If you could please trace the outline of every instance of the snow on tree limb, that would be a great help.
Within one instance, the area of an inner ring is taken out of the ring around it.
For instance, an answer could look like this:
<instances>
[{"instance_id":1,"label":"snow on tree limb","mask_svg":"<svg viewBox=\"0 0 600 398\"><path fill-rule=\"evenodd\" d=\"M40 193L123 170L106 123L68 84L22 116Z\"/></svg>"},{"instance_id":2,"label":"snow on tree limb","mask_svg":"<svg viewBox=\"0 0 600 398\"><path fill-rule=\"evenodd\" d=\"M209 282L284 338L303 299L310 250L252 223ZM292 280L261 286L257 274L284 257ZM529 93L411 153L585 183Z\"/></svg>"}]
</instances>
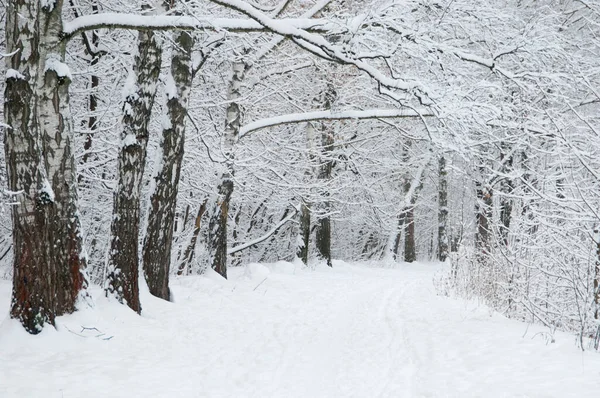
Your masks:
<instances>
[{"instance_id":1,"label":"snow on tree limb","mask_svg":"<svg viewBox=\"0 0 600 398\"><path fill-rule=\"evenodd\" d=\"M355 111L319 111L289 114L260 120L247 124L240 129L240 138L250 134L258 130L285 124L306 122L320 120L342 120L353 119L357 120L372 119L395 118L411 118L430 117L435 115L429 110L423 109L419 110L401 109L394 109L390 110L377 110Z\"/></svg>"},{"instance_id":2,"label":"snow on tree limb","mask_svg":"<svg viewBox=\"0 0 600 398\"><path fill-rule=\"evenodd\" d=\"M212 2L239 12L251 18L272 32L284 36L292 38L297 45L316 55L322 57L324 53L329 59L345 64L354 66L358 69L366 73L380 85L384 87L413 93L424 104L430 104L432 96L427 88L417 81L409 81L397 78L392 78L385 75L376 68L369 64L357 59L352 58L346 54L338 47L333 45L321 36L313 34L299 27L285 23L281 20L276 20L269 17L244 1L238 0L209 0ZM354 26L356 23L350 21L350 26Z\"/></svg>"},{"instance_id":3,"label":"snow on tree limb","mask_svg":"<svg viewBox=\"0 0 600 398\"><path fill-rule=\"evenodd\" d=\"M294 212L290 215L285 218L278 223L270 230L267 233L260 237L244 244L239 245L231 248L227 251L227 254L230 255L243 250L251 247L266 240L273 235L285 224L290 221L295 217L300 208L294 207Z\"/></svg>"},{"instance_id":4,"label":"snow on tree limb","mask_svg":"<svg viewBox=\"0 0 600 398\"><path fill-rule=\"evenodd\" d=\"M217 18L210 16L183 16L161 15L146 15L119 13L102 13L82 16L64 24L63 37L70 38L79 33L86 31L106 28L106 29L161 30L173 30L177 29L188 30L202 29L211 30L226 30L234 32L257 32L270 30L262 24L254 20L239 18ZM282 25L304 30L318 32L326 32L340 25L333 25L330 21L321 19L295 18L287 18L276 20Z\"/></svg>"}]
</instances>

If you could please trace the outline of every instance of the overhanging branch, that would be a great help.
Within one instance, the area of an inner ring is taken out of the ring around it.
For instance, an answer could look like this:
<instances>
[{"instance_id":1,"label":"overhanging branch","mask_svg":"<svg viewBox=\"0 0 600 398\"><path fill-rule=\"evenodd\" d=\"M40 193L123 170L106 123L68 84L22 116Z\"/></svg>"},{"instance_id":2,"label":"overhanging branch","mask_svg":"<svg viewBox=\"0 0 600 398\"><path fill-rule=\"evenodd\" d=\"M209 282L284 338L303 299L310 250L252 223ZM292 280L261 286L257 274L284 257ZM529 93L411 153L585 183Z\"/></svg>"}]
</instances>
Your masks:
<instances>
[{"instance_id":1,"label":"overhanging branch","mask_svg":"<svg viewBox=\"0 0 600 398\"><path fill-rule=\"evenodd\" d=\"M175 30L225 30L235 32L262 32L271 30L255 20L238 18L217 18L210 16L200 16L146 15L118 13L103 13L82 16L64 24L62 35L67 40L82 32L99 29L156 30L160 31ZM339 29L339 25L334 25L330 21L322 19L294 18L285 18L276 20L285 25L311 32L327 32L335 28Z\"/></svg>"},{"instance_id":2,"label":"overhanging branch","mask_svg":"<svg viewBox=\"0 0 600 398\"><path fill-rule=\"evenodd\" d=\"M355 111L317 111L313 112L289 114L260 120L247 124L240 129L240 138L248 135L258 130L279 125L305 122L323 120L344 120L353 119L357 120L374 119L399 118L412 118L431 117L435 116L430 109L415 110L409 109L394 109L390 110L377 110Z\"/></svg>"},{"instance_id":3,"label":"overhanging branch","mask_svg":"<svg viewBox=\"0 0 600 398\"><path fill-rule=\"evenodd\" d=\"M283 219L264 235L256 239L246 243L234 247L228 250L227 254L230 255L248 248L262 242L266 240L273 235L286 223L292 220L298 212L298 208L294 207L294 212L290 215Z\"/></svg>"}]
</instances>

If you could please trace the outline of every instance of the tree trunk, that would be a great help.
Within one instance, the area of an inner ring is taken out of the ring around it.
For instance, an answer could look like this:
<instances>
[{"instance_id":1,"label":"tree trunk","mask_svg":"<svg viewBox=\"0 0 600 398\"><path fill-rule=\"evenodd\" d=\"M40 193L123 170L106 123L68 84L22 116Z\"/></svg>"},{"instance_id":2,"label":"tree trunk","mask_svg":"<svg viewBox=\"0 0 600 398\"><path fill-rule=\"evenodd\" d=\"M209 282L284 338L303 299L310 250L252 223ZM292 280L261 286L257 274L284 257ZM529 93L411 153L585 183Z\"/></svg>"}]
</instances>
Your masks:
<instances>
[{"instance_id":1,"label":"tree trunk","mask_svg":"<svg viewBox=\"0 0 600 398\"><path fill-rule=\"evenodd\" d=\"M143 270L151 294L166 300L170 297L168 284L169 278L173 232L181 167L184 153L185 121L187 110L187 104L192 82L192 68L191 53L194 42L193 37L187 32L178 32L174 39L175 43L171 65L171 74L175 87L167 87L168 98L166 119L170 122L163 129L162 146L162 160L155 178L155 189L151 196L148 217L147 231L143 247Z\"/></svg>"},{"instance_id":2,"label":"tree trunk","mask_svg":"<svg viewBox=\"0 0 600 398\"><path fill-rule=\"evenodd\" d=\"M14 0L7 4L6 46L7 52L18 52L16 56L7 57L7 74L4 109L6 124L12 127L5 130L5 149L9 187L12 192L19 192L15 198L16 205L12 207L14 264L11 317L18 319L29 333L35 334L41 331L45 323L54 324L55 317L74 311L77 299L88 283L84 274L85 262L82 256L80 225L77 209L77 187L73 148L73 131L69 105L68 89L71 78L68 68L64 63L65 44L59 40L62 29L62 0L41 7L39 3Z\"/></svg>"},{"instance_id":3,"label":"tree trunk","mask_svg":"<svg viewBox=\"0 0 600 398\"><path fill-rule=\"evenodd\" d=\"M177 274L182 276L185 272L190 273L191 269L191 265L195 254L195 250L197 242L198 237L200 233L201 227L201 220L206 210L207 200L205 200L200 207L197 214L195 222L195 227L189 244L185 251L181 260Z\"/></svg>"},{"instance_id":4,"label":"tree trunk","mask_svg":"<svg viewBox=\"0 0 600 398\"><path fill-rule=\"evenodd\" d=\"M438 260L442 262L446 261L448 254L448 235L447 231L448 215L448 202L447 198L448 194L448 187L446 163L444 155L440 156L438 161L439 171L438 204Z\"/></svg>"},{"instance_id":5,"label":"tree trunk","mask_svg":"<svg viewBox=\"0 0 600 398\"><path fill-rule=\"evenodd\" d=\"M237 243L239 238L239 224L242 213L242 207L240 204L236 210L235 216L233 222L233 228L232 235L233 241ZM230 253L231 263L231 267L236 267L241 266L242 260L241 251L236 251L238 252Z\"/></svg>"},{"instance_id":6,"label":"tree trunk","mask_svg":"<svg viewBox=\"0 0 600 398\"><path fill-rule=\"evenodd\" d=\"M321 147L319 171L317 177L323 186L320 197L320 201L317 205L320 213L317 223L316 236L315 242L318 254L320 258L326 260L328 266L332 267L331 250L331 218L330 220L331 205L328 198L330 194L328 186L332 178L333 163L332 156L334 145L334 137L332 129L325 123L321 123ZM323 99L324 109L331 110L337 95L335 88L332 83L328 83Z\"/></svg>"},{"instance_id":7,"label":"tree trunk","mask_svg":"<svg viewBox=\"0 0 600 398\"><path fill-rule=\"evenodd\" d=\"M333 133L331 130L323 126L322 135L322 158L318 178L325 186L321 196L322 202L319 203L320 212L325 214L320 216L317 224L315 244L319 255L322 259L326 260L328 266L332 267L331 252L331 223L330 216L331 206L328 199L329 195L328 189L328 185L332 177L332 173L333 163L331 158L334 144Z\"/></svg>"},{"instance_id":8,"label":"tree trunk","mask_svg":"<svg viewBox=\"0 0 600 398\"><path fill-rule=\"evenodd\" d=\"M594 270L593 288L594 296L594 302L595 306L594 311L594 319L599 320L600 318L600 228L596 230L595 229L594 233L596 241L595 240L596 252L596 258Z\"/></svg>"},{"instance_id":9,"label":"tree trunk","mask_svg":"<svg viewBox=\"0 0 600 398\"><path fill-rule=\"evenodd\" d=\"M411 201L411 206L406 209L405 214L405 238L404 257L404 261L410 263L416 261L416 251L415 234L414 211L414 202Z\"/></svg>"},{"instance_id":10,"label":"tree trunk","mask_svg":"<svg viewBox=\"0 0 600 398\"><path fill-rule=\"evenodd\" d=\"M420 174L413 182L406 176L404 184L405 202L405 206L401 213L401 217L403 221L405 237L404 240L404 261L410 263L416 261L416 243L415 230L414 209L416 201L417 191L422 187L421 178ZM416 184L418 185L412 188L412 184ZM406 155L408 157L408 151Z\"/></svg>"},{"instance_id":11,"label":"tree trunk","mask_svg":"<svg viewBox=\"0 0 600 398\"><path fill-rule=\"evenodd\" d=\"M309 204L303 200L301 205L298 242L296 251L296 255L305 265L308 264L309 245L310 239L311 213Z\"/></svg>"},{"instance_id":12,"label":"tree trunk","mask_svg":"<svg viewBox=\"0 0 600 398\"><path fill-rule=\"evenodd\" d=\"M401 242L402 236L402 232L404 228L405 214L406 213L402 212L397 216L397 229L395 233L393 246L392 251L392 255L394 260L398 259L400 255Z\"/></svg>"},{"instance_id":13,"label":"tree trunk","mask_svg":"<svg viewBox=\"0 0 600 398\"><path fill-rule=\"evenodd\" d=\"M228 94L229 104L226 113L226 120L223 141L223 149L226 160L226 169L221 178L221 182L218 188L218 194L212 209L209 224L209 257L210 265L214 270L227 279L227 224L230 199L234 188L233 177L234 173L235 147L239 138L241 118L241 111L238 101L241 96L240 90L247 66L243 61L239 60L232 64L232 76L229 87Z\"/></svg>"},{"instance_id":14,"label":"tree trunk","mask_svg":"<svg viewBox=\"0 0 600 398\"><path fill-rule=\"evenodd\" d=\"M127 96L124 106L123 129L121 136L121 146L118 158L118 187L114 197L113 218L111 226L111 241L106 289L107 295L112 295L121 303L126 302L129 307L140 314L141 308L139 297L138 274L139 255L138 253L140 214L140 201L142 182L146 160L146 150L148 139L148 126L156 92L156 87L161 65L161 48L153 31L139 31L138 53L136 57L133 73L136 80L134 91Z\"/></svg>"},{"instance_id":15,"label":"tree trunk","mask_svg":"<svg viewBox=\"0 0 600 398\"><path fill-rule=\"evenodd\" d=\"M404 196L397 218L397 227L393 241L393 246L391 250L392 255L395 261L399 257L402 237L402 233L404 230L404 262L412 262L416 261L416 252L414 218L414 208L418 194L422 187L423 174L428 162L428 158L427 161L421 165L414 176L411 180L409 172L402 177L401 186ZM403 150L402 158L407 164L410 160L409 151L412 142L408 142L406 147Z\"/></svg>"},{"instance_id":16,"label":"tree trunk","mask_svg":"<svg viewBox=\"0 0 600 398\"><path fill-rule=\"evenodd\" d=\"M84 144L84 154L82 158L82 163L87 163L89 159L90 153L92 146L94 132L97 130L97 118L95 114L98 103L95 91L99 85L99 77L96 75L92 75L90 79L90 84L91 92L89 96L89 108L90 115L88 121L88 126L90 133L86 134L86 138ZM97 29L91 32L91 42L85 33L82 33L87 48L86 53L91 56L90 65L92 66L97 65L101 57L102 53L98 52L97 47L99 43L99 37ZM91 6L93 14L97 14L99 9L97 2L94 1ZM80 175L78 181L81 183L83 175ZM76 12L76 17L80 16Z\"/></svg>"},{"instance_id":17,"label":"tree trunk","mask_svg":"<svg viewBox=\"0 0 600 398\"><path fill-rule=\"evenodd\" d=\"M509 197L513 194L514 188L514 183L510 178L504 177L501 182L500 187L501 191L504 195L501 196L500 205L500 236L505 246L508 246L508 236L510 228L512 213L512 199ZM511 154L507 160L506 157L509 149L505 143L501 143L502 152L500 160L503 165L502 170L503 174L508 175L512 172L513 166L513 158Z\"/></svg>"},{"instance_id":18,"label":"tree trunk","mask_svg":"<svg viewBox=\"0 0 600 398\"><path fill-rule=\"evenodd\" d=\"M490 188L478 182L477 191L477 199L475 207L476 215L476 225L477 225L475 245L479 264L485 264L490 254L491 247L490 236L491 232L490 225L492 214L492 192Z\"/></svg>"}]
</instances>

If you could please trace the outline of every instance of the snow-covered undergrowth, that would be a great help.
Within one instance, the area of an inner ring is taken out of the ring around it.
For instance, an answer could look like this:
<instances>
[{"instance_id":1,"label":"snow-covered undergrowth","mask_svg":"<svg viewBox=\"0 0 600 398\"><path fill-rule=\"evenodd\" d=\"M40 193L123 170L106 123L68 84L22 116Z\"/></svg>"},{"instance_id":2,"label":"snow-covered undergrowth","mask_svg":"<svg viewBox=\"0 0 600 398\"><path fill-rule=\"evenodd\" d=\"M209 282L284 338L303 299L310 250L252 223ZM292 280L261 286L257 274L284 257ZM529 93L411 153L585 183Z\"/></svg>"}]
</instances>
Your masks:
<instances>
[{"instance_id":1,"label":"snow-covered undergrowth","mask_svg":"<svg viewBox=\"0 0 600 398\"><path fill-rule=\"evenodd\" d=\"M172 284L174 304L156 299L147 293L142 296L143 312L141 318L125 307L104 299L99 290L93 291L96 306L59 319L57 331L47 327L40 336L28 336L15 321L7 319L0 325L0 398L145 397L597 397L600 390L600 353L578 351L573 335L556 333L556 343L549 344L541 328L509 320L473 303L437 296L432 281L442 265L420 264L379 267L334 262L333 270L321 265L310 271L282 261L274 264L254 264L231 270L228 282L213 274L175 279ZM6 314L9 305L10 283L0 281L0 309Z\"/></svg>"}]
</instances>

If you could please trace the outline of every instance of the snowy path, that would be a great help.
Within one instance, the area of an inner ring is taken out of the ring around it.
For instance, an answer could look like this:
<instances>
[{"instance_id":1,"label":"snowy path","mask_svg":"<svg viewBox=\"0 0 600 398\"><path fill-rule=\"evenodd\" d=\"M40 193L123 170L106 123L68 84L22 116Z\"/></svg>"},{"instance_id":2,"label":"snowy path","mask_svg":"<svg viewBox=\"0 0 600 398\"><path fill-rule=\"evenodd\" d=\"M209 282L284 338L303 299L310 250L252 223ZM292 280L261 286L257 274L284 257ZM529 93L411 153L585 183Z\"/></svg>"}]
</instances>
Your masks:
<instances>
[{"instance_id":1,"label":"snowy path","mask_svg":"<svg viewBox=\"0 0 600 398\"><path fill-rule=\"evenodd\" d=\"M473 304L434 295L432 279L439 266L421 264L390 269L372 268L336 263L334 269L319 268L315 271L296 270L290 263L270 265L271 272L259 265L232 271L230 281L223 281L213 276L183 278L174 282L175 305L143 295L144 317L137 317L121 306L97 298L96 308L61 319L60 332L48 330L38 337L27 336L13 321L5 321L0 327L0 397L61 397L495 397L597 397L600 390L600 353L577 351L572 335L558 334L556 343L547 345L540 335L532 338L541 328L530 327L523 339L527 325L505 319ZM0 281L0 309L8 308L9 284ZM106 334L98 338L95 330L81 330L83 326L96 328Z\"/></svg>"}]
</instances>

